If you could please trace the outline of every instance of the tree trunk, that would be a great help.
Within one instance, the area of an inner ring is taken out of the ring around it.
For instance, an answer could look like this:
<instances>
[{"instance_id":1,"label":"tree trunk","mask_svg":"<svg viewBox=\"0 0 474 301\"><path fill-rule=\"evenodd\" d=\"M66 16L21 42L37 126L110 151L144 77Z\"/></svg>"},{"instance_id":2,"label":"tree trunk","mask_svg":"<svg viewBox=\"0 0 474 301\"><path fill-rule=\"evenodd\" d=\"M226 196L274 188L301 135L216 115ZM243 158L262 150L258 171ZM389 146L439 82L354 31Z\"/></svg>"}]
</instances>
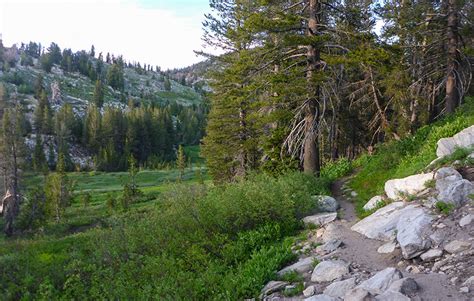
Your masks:
<instances>
[{"instance_id":1,"label":"tree trunk","mask_svg":"<svg viewBox=\"0 0 474 301\"><path fill-rule=\"evenodd\" d=\"M457 89L457 80L456 75L457 67L456 63L458 42L458 35L457 31L458 25L458 21L456 0L447 0L448 8L448 19L447 30L448 46L447 44L448 52L447 79L446 84L446 93L445 108L447 113L453 113L458 105L459 103L459 93Z\"/></svg>"},{"instance_id":2,"label":"tree trunk","mask_svg":"<svg viewBox=\"0 0 474 301\"><path fill-rule=\"evenodd\" d=\"M246 173L247 154L246 150L247 130L247 126L246 122L247 114L245 107L246 107L246 103L241 101L239 109L239 148L238 158L237 156L238 165L235 173L237 177L244 177Z\"/></svg>"},{"instance_id":3,"label":"tree trunk","mask_svg":"<svg viewBox=\"0 0 474 301\"><path fill-rule=\"evenodd\" d=\"M317 127L319 123L319 105L318 101L319 95L319 87L314 82L314 73L320 69L320 52L315 45L309 45L307 52L307 72L308 96L307 103L305 107L305 137L303 153L303 169L305 173L319 175L320 169L320 160L318 134ZM318 0L309 0L309 17L307 35L311 37L316 36L318 29L318 17L320 13L320 4Z\"/></svg>"}]
</instances>

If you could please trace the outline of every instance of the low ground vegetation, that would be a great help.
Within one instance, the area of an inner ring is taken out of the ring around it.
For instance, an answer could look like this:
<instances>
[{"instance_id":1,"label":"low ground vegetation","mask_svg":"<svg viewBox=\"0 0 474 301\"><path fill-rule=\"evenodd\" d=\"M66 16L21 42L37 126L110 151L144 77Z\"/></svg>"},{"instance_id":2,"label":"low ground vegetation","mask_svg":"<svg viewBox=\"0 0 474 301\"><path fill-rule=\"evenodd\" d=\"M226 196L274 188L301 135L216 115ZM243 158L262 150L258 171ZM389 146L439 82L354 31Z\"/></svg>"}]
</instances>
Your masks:
<instances>
[{"instance_id":1,"label":"low ground vegetation","mask_svg":"<svg viewBox=\"0 0 474 301\"><path fill-rule=\"evenodd\" d=\"M290 173L278 178L262 175L251 176L248 180L216 187L190 183L170 184L162 194L153 201L145 201L140 207L137 203L131 210L107 214L106 198L110 195L99 192L100 197L93 193L89 205L85 206L78 199L65 214L65 220L72 219L68 214L74 212L76 225L58 236L58 228L54 233L36 232L34 236L2 241L0 282L3 299L52 299L69 298L94 299L150 299L179 300L240 299L247 297L257 296L263 284L274 276L278 269L295 258L291 251L292 237L301 228L300 218L317 210L311 195L328 193L328 180L296 173ZM89 224L95 218L96 224Z\"/></svg>"}]
</instances>

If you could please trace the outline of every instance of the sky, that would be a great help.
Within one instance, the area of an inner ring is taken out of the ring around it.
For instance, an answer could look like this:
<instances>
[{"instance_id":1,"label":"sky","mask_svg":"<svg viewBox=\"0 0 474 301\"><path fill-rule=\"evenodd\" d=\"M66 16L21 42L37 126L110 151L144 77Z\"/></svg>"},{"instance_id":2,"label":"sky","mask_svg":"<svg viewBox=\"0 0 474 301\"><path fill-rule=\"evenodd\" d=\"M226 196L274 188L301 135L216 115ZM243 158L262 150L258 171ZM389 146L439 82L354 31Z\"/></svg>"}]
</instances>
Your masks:
<instances>
[{"instance_id":1,"label":"sky","mask_svg":"<svg viewBox=\"0 0 474 301\"><path fill-rule=\"evenodd\" d=\"M41 42L42 46L55 42L62 48L71 48L75 51L80 50L90 50L91 45L95 45L96 53L103 52L104 56L108 52L118 55L122 54L126 60L161 66L163 70L188 66L203 59L195 55L193 51L202 49L202 22L204 18L204 14L209 12L209 0L0 0L0 32L3 38L3 44L8 47L15 43L34 41Z\"/></svg>"}]
</instances>

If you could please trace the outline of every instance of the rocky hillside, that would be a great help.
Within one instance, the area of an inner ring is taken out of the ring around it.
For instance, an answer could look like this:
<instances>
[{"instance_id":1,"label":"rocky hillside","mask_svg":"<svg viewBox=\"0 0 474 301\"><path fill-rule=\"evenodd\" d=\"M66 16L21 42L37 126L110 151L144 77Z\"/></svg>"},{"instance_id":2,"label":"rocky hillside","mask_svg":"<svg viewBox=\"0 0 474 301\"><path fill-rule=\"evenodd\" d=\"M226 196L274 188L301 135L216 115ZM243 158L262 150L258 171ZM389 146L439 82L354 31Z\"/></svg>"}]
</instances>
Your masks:
<instances>
[{"instance_id":1,"label":"rocky hillside","mask_svg":"<svg viewBox=\"0 0 474 301\"><path fill-rule=\"evenodd\" d=\"M83 108L92 100L95 81L79 72L67 72L59 65L53 64L51 72L47 72L41 68L40 58L31 57L30 64L22 63L21 58L23 52L15 47L8 48L12 63L4 63L3 66L9 64L9 68L0 68L0 81L6 85L9 91L18 91L20 99L24 99L29 104L34 104L33 97L36 81L41 74L48 93L55 101L62 101L70 103L79 108ZM130 64L125 64L123 69L124 85L123 90L114 89L111 85L106 85L104 99L105 104L120 106L126 105L130 99L138 102L142 101L162 105L176 103L182 105L200 104L203 96L190 86L184 85L168 77L162 72L156 68L152 70L145 70ZM96 67L99 59L89 56L89 61L91 65ZM112 64L104 61L102 69L107 71ZM169 81L170 85L165 82Z\"/></svg>"},{"instance_id":2,"label":"rocky hillside","mask_svg":"<svg viewBox=\"0 0 474 301\"><path fill-rule=\"evenodd\" d=\"M169 70L168 73L172 79L181 83L185 83L190 86L194 87L197 91L208 91L209 89L208 84L206 78L206 73L215 65L211 59L204 61L185 68Z\"/></svg>"},{"instance_id":3,"label":"rocky hillside","mask_svg":"<svg viewBox=\"0 0 474 301\"><path fill-rule=\"evenodd\" d=\"M162 72L159 67L127 61L122 56L116 57L109 54L96 54L93 47L88 51L73 52L69 49L62 49L53 42L47 49L33 42L19 46L4 47L0 41L0 118L4 108L13 107L15 102L21 104L21 114L26 117L22 132L28 149L26 153L27 169L34 165L33 150L37 143L41 143L46 158L51 158L51 162L57 159L59 148L59 128L63 128L67 150L70 169L89 169L98 167L97 158L106 153L119 156L113 160L109 158L109 167L115 170L123 169L124 164L115 162L123 167L113 166L113 162L126 161L122 158L125 141L124 134L127 133L127 140L134 156L139 158L140 164L156 165L173 160L178 145L198 145L203 134L207 112L202 89L195 88L183 82L174 81L167 72ZM110 133L99 133L106 127L113 127L114 139ZM94 142L86 137L95 131L97 135ZM67 118L55 118L69 110ZM89 122L95 113L95 125ZM161 134L150 134L159 130ZM54 164L50 164L48 168L53 169ZM106 142L107 138L115 140ZM65 124L59 125L59 120ZM121 119L128 119L122 123Z\"/></svg>"},{"instance_id":4,"label":"rocky hillside","mask_svg":"<svg viewBox=\"0 0 474 301\"><path fill-rule=\"evenodd\" d=\"M364 207L370 215L360 221L356 220L354 206L350 200L358 196L347 184L348 179L337 181L332 189L334 197L322 196L317 198L320 209L327 212L305 217L303 222L316 230L311 230L305 239L294 245L293 249L299 256L299 261L277 272L280 277L268 283L262 291L262 299L267 300L304 300L313 301L364 300L473 300L474 296L474 186L474 125L451 137L439 140L437 146L437 159L427 166L426 172L399 179L391 179L385 183L385 194L372 197Z\"/></svg>"}]
</instances>

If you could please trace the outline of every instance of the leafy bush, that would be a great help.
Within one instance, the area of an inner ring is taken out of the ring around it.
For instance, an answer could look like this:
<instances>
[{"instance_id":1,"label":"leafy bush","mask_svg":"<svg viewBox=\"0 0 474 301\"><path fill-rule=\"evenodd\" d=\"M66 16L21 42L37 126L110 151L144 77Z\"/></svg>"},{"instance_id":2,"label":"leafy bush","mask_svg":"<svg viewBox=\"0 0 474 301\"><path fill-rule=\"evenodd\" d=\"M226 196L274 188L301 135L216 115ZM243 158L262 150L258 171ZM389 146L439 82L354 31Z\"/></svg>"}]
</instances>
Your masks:
<instances>
[{"instance_id":1,"label":"leafy bush","mask_svg":"<svg viewBox=\"0 0 474 301\"><path fill-rule=\"evenodd\" d=\"M333 181L344 176L349 174L352 171L353 167L351 161L348 161L350 160L346 158L342 158L336 161L331 161L325 164L321 171L321 176Z\"/></svg>"},{"instance_id":2,"label":"leafy bush","mask_svg":"<svg viewBox=\"0 0 474 301\"><path fill-rule=\"evenodd\" d=\"M291 251L292 239L287 238L302 228L299 219L303 214L316 210L310 195L327 193L328 181L297 173L290 173L278 178L262 175L251 176L248 180L216 187L179 184L169 191L161 194L156 206L148 210L131 210L112 217L106 222L107 228L96 228L64 238L38 239L11 245L0 257L0 299L69 299L92 300L102 299L129 300L157 299L164 300L238 300L257 296L265 283L276 277L276 271L296 258Z\"/></svg>"}]
</instances>

